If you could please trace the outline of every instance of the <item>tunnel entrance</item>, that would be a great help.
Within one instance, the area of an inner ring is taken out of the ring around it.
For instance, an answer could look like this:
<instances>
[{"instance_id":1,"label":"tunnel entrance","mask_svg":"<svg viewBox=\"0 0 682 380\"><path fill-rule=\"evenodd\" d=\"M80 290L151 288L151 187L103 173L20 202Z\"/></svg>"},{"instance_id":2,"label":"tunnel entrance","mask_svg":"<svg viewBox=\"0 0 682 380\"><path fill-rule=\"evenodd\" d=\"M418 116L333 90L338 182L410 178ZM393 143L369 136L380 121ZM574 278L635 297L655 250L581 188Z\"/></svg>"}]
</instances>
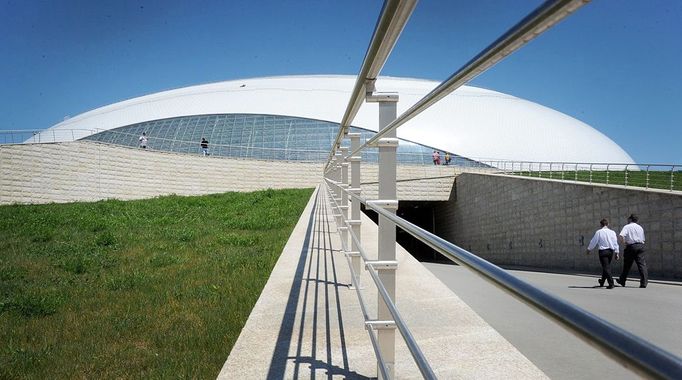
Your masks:
<instances>
[{"instance_id":1,"label":"tunnel entrance","mask_svg":"<svg viewBox=\"0 0 682 380\"><path fill-rule=\"evenodd\" d=\"M440 204L446 202L420 201L400 201L397 215L429 232L434 233L436 228L435 215L435 210ZM396 241L414 257L418 260L424 262L453 263L453 262L398 227L396 233ZM372 210L366 209L362 204L362 211L371 219L378 224L378 214Z\"/></svg>"}]
</instances>

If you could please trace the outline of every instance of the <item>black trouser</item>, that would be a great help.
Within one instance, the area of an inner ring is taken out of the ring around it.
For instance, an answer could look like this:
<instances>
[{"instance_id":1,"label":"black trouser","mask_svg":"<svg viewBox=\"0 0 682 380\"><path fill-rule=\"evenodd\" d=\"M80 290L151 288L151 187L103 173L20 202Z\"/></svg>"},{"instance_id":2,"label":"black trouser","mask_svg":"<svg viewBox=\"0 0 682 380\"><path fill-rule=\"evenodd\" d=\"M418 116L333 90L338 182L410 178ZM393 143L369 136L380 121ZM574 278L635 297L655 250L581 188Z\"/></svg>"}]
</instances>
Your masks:
<instances>
[{"instance_id":1,"label":"black trouser","mask_svg":"<svg viewBox=\"0 0 682 380\"><path fill-rule=\"evenodd\" d=\"M611 262L613 258L613 253L614 253L613 249L608 249L604 250L599 250L599 259L602 269L602 276L600 282L602 283L606 280L611 288L614 284L614 281L612 277L611 270Z\"/></svg>"},{"instance_id":2,"label":"black trouser","mask_svg":"<svg viewBox=\"0 0 682 380\"><path fill-rule=\"evenodd\" d=\"M624 287L624 285L634 260L637 266L640 276L640 286L646 287L648 283L648 272L645 257L644 243L636 243L627 245L624 251L624 257L623 270L620 278L620 282Z\"/></svg>"}]
</instances>

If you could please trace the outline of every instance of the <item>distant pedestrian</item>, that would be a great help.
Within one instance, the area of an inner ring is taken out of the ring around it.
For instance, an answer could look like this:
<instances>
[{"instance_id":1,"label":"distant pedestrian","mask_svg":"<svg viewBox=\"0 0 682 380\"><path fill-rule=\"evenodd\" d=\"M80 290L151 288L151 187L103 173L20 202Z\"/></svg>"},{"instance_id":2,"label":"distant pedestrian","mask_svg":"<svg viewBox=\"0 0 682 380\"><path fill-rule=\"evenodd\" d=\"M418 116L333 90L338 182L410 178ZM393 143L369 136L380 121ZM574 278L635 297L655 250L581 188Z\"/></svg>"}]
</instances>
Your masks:
<instances>
[{"instance_id":1,"label":"distant pedestrian","mask_svg":"<svg viewBox=\"0 0 682 380\"><path fill-rule=\"evenodd\" d=\"M451 156L449 152L446 152L445 155L445 165L449 165L451 161Z\"/></svg>"},{"instance_id":2,"label":"distant pedestrian","mask_svg":"<svg viewBox=\"0 0 682 380\"><path fill-rule=\"evenodd\" d=\"M607 281L608 283L607 289L614 289L614 283L611 271L611 262L615 252L615 259L619 260L619 248L616 233L612 230L608 228L608 220L605 218L600 221L601 229L597 230L595 234L587 248L587 255L597 246L599 259L602 269L602 273L601 277L598 281L600 287L604 287L604 282Z\"/></svg>"},{"instance_id":3,"label":"distant pedestrian","mask_svg":"<svg viewBox=\"0 0 682 380\"><path fill-rule=\"evenodd\" d=\"M440 165L440 154L439 152L434 150L432 157L434 165Z\"/></svg>"},{"instance_id":4,"label":"distant pedestrian","mask_svg":"<svg viewBox=\"0 0 682 380\"><path fill-rule=\"evenodd\" d=\"M208 156L209 155L208 144L209 143L203 136L200 145L204 156Z\"/></svg>"},{"instance_id":5,"label":"distant pedestrian","mask_svg":"<svg viewBox=\"0 0 682 380\"><path fill-rule=\"evenodd\" d=\"M147 148L148 140L146 134L146 132L143 132L141 136L139 138L139 147L143 149L145 149Z\"/></svg>"},{"instance_id":6,"label":"distant pedestrian","mask_svg":"<svg viewBox=\"0 0 682 380\"><path fill-rule=\"evenodd\" d=\"M625 243L623 270L619 279L615 280L624 287L633 262L636 262L640 277L640 288L646 288L648 284L648 272L645 257L645 248L644 250L645 237L643 228L638 223L638 216L632 213L628 218L628 224L624 226L620 233L621 240Z\"/></svg>"}]
</instances>

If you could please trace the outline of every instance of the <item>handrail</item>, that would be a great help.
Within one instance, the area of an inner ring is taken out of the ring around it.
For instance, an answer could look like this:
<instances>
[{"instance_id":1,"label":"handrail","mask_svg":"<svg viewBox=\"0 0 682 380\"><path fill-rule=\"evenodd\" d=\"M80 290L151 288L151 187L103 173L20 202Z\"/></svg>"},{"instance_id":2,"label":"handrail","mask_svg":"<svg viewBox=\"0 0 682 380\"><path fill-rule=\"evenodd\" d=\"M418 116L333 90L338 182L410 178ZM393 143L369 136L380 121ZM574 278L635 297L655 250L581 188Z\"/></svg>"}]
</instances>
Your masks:
<instances>
[{"instance_id":1,"label":"handrail","mask_svg":"<svg viewBox=\"0 0 682 380\"><path fill-rule=\"evenodd\" d=\"M0 130L0 134L5 142L0 142L0 145L15 145L29 143L51 143L65 141L74 141L80 138L95 134L95 129L79 128L74 128L72 129L47 129L39 130L35 129L17 130ZM7 136L9 136L11 141L7 142Z\"/></svg>"},{"instance_id":2,"label":"handrail","mask_svg":"<svg viewBox=\"0 0 682 380\"><path fill-rule=\"evenodd\" d=\"M395 130L452 92L506 57L589 1L585 0L548 0L485 49L397 118L389 112L380 115L381 130L363 144L359 144L356 136L351 137L352 147L340 149L342 153L337 153L340 144L362 101L361 92L375 77L367 78L369 50L342 122L323 171L328 192L333 202L344 249L347 253L349 229L354 248L366 259L358 237L354 235L347 213L349 196L356 202L360 201L379 214L380 245L389 251L385 237L396 238L387 232L398 226L433 249L481 276L557 322L573 334L594 345L607 355L644 376L667 379L682 378L682 359L578 307L549 294L517 278L491 263L395 215L397 203L395 192ZM356 194L361 192L359 178L359 152L368 147L374 147L380 140L384 148L380 149L380 172L379 195L387 198L375 202L362 199ZM401 318L389 292L395 280L394 274L390 276L386 288L371 265L366 265L388 312L384 310L382 318L391 315L409 347L413 343L417 350L409 350L419 366L418 347L405 326L400 326ZM505 173L510 161L496 160L489 165ZM554 163L538 163L538 174L542 177L543 165L549 164L549 177L553 178ZM349 189L348 164L357 166L352 172L354 176ZM677 165L671 165L670 188L674 189L674 170ZM530 176L537 162L525 162ZM628 169L635 165L627 162L624 166L626 186ZM646 187L650 184L649 171L653 165L647 165ZM559 162L561 166L561 179L564 179L565 162ZM575 178L577 182L580 164L575 163ZM589 163L591 182L593 168L599 164ZM523 175L525 163L520 163L518 172ZM373 47L378 37L378 26L372 41ZM511 173L516 174L514 161L511 161ZM387 1L382 11L382 20L386 15ZM432 373L422 371L423 376L431 378ZM395 260L393 251L384 255ZM384 261L386 265L395 265L395 261ZM353 203L353 210L357 211L358 203ZM607 163L607 169L618 164ZM339 197L342 207L334 198ZM359 221L353 220L356 229ZM382 60L375 75L383 65ZM383 139L385 135L393 138Z\"/></svg>"},{"instance_id":3,"label":"handrail","mask_svg":"<svg viewBox=\"0 0 682 380\"><path fill-rule=\"evenodd\" d=\"M271 151L284 151L299 152L322 153L326 153L326 150L308 149L275 148L271 147L257 147L245 145L209 143L209 147L213 149L216 147L237 148L242 149L256 150ZM200 145L200 141L194 141L152 136L147 136L148 140L151 142L155 141L179 143L184 144L196 145L198 149ZM109 130L103 130L99 132L106 132L115 135L129 136L135 138L139 137L139 134ZM91 140L90 141L104 142L115 145L123 145L105 141Z\"/></svg>"},{"instance_id":4,"label":"handrail","mask_svg":"<svg viewBox=\"0 0 682 380\"><path fill-rule=\"evenodd\" d=\"M370 265L367 270L376 287L378 292L394 320L393 321L403 337L405 342L423 377L427 379L437 379L428 361L416 342L416 340L405 323L402 317L374 268ZM360 253L366 263L370 264L373 262L368 259L363 249ZM361 199L361 198L345 189L338 187L351 195L356 199ZM349 230L350 234L358 243L358 247L362 249L357 238L353 232ZM332 195L330 198L336 208L340 207ZM328 184L336 185L331 180L326 179ZM341 221L348 227L350 227L347 220ZM350 276L354 282L355 275ZM385 375L384 379L390 378ZM341 244L345 246L345 241ZM329 192L328 185L326 190ZM351 266L351 272L353 271ZM358 289L357 293L360 293Z\"/></svg>"},{"instance_id":5,"label":"handrail","mask_svg":"<svg viewBox=\"0 0 682 380\"><path fill-rule=\"evenodd\" d=\"M594 343L597 348L628 367L632 366L640 375L664 379L682 379L682 359L580 308L543 291L528 283L510 274L503 269L387 211L367 201L366 205L433 249L444 255L451 260L473 271L500 288L507 291L524 302L534 307L543 314L553 319L569 330L590 343Z\"/></svg>"},{"instance_id":6,"label":"handrail","mask_svg":"<svg viewBox=\"0 0 682 380\"><path fill-rule=\"evenodd\" d=\"M341 122L340 128L332 146L327 161L331 160L346 130L352 122L365 98L367 81L374 81L379 74L416 5L417 0L388 0L384 3L369 46L365 55L359 74L357 78L347 107Z\"/></svg>"},{"instance_id":7,"label":"handrail","mask_svg":"<svg viewBox=\"0 0 682 380\"><path fill-rule=\"evenodd\" d=\"M494 166L499 169L504 169L504 164L505 165L514 164L524 164L555 165L559 164L570 165L589 165L591 164L597 166L620 166L624 167L628 165L632 167L637 166L680 166L680 164L667 163L629 162L614 162L598 161L594 162L580 161L554 161L516 160L506 159L488 158L464 157L473 161L490 165L490 166ZM497 165L503 166L502 168L498 167Z\"/></svg>"},{"instance_id":8,"label":"handrail","mask_svg":"<svg viewBox=\"0 0 682 380\"><path fill-rule=\"evenodd\" d=\"M539 177L546 177L542 174L549 173L549 178L552 179L552 167L561 164L561 180L569 180L577 182L585 182L630 187L638 187L651 190L682 191L682 181L675 181L675 168L682 168L679 164L624 163L602 162L571 162L549 161L512 161L502 160L494 161L476 160L480 163L485 164L496 169L499 173L522 176ZM567 165L569 173L573 172L572 178L566 178ZM510 164L513 169L518 165L520 170L508 170Z\"/></svg>"},{"instance_id":9,"label":"handrail","mask_svg":"<svg viewBox=\"0 0 682 380\"><path fill-rule=\"evenodd\" d=\"M370 260L361 244L360 240L359 240L357 235L351 230L349 230L350 235L352 240L355 242L358 247L359 252L364 262L369 262ZM364 204L365 200L353 193L349 192L348 194L352 197L358 199L362 199L360 202ZM333 181L325 178L328 184L332 185L337 186ZM331 197L335 207L339 209L339 206L335 199ZM351 227L346 220L343 220L343 222L346 227ZM345 242L341 242L344 246L345 249Z\"/></svg>"},{"instance_id":10,"label":"handrail","mask_svg":"<svg viewBox=\"0 0 682 380\"><path fill-rule=\"evenodd\" d=\"M390 379L389 372L387 368L376 337L372 329L367 328L367 329L373 349L377 358L378 365L384 379ZM362 314L365 321L370 320L369 312L367 310L366 302L361 292L356 290L356 293ZM359 289L359 284L356 283L356 278L353 274L351 277L351 282L356 289ZM332 199L338 209L338 205L333 197L329 196L329 187L325 186L328 198ZM344 255L352 273L353 269L348 256ZM342 246L343 244L345 249L345 242L342 241Z\"/></svg>"},{"instance_id":11,"label":"handrail","mask_svg":"<svg viewBox=\"0 0 682 380\"><path fill-rule=\"evenodd\" d=\"M355 200L359 201L386 218L408 233L448 258L472 271L554 320L568 330L589 343L593 344L601 351L627 367L631 367L641 375L661 379L682 379L682 359L578 307L548 293L510 274L503 269L393 214L331 181L326 179L328 185L337 186L341 191L346 192ZM391 301L386 303L409 348L410 342L415 340L413 336L404 334L401 327L402 319ZM377 288L381 288L379 278L370 271ZM379 291L385 302L391 298ZM337 208L338 206L334 198L330 197ZM405 325L404 330L410 332Z\"/></svg>"},{"instance_id":12,"label":"handrail","mask_svg":"<svg viewBox=\"0 0 682 380\"><path fill-rule=\"evenodd\" d=\"M422 375L426 379L436 379L435 373L433 371L421 350L418 346L415 339L405 324L402 317L394 304L390 299L390 297L375 269L369 267L368 272L376 285L378 291L394 319L396 326L403 337L405 342L415 361Z\"/></svg>"},{"instance_id":13,"label":"handrail","mask_svg":"<svg viewBox=\"0 0 682 380\"><path fill-rule=\"evenodd\" d=\"M468 82L523 46L528 42L556 24L590 0L548 0L509 30L485 49L397 118L365 143L350 154L354 155L365 147L373 145L384 136L413 118L455 90Z\"/></svg>"}]
</instances>

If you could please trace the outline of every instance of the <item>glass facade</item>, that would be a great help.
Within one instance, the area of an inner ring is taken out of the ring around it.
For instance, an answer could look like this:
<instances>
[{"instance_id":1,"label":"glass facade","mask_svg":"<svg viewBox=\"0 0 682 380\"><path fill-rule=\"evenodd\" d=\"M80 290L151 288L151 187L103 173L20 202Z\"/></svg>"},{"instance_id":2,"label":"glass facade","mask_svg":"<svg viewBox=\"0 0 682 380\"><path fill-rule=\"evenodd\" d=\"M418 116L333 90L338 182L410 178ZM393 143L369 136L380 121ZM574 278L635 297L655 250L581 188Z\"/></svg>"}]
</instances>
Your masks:
<instances>
[{"instance_id":1,"label":"glass facade","mask_svg":"<svg viewBox=\"0 0 682 380\"><path fill-rule=\"evenodd\" d=\"M138 147L140 135L145 132L148 141L146 149L194 154L202 154L200 143L203 137L209 141L209 154L217 156L269 160L310 161L325 161L339 128L339 124L324 121L286 116L243 114L216 114L178 117L144 122L97 133L82 139L134 147ZM400 140L398 151L398 162L406 164L432 164L431 155L435 149L408 141ZM452 165L478 166L483 164L452 154ZM377 149L364 149L362 154L364 162L377 162L378 154ZM376 133L361 128L351 127L351 132L361 132L361 142L370 138Z\"/></svg>"}]
</instances>

